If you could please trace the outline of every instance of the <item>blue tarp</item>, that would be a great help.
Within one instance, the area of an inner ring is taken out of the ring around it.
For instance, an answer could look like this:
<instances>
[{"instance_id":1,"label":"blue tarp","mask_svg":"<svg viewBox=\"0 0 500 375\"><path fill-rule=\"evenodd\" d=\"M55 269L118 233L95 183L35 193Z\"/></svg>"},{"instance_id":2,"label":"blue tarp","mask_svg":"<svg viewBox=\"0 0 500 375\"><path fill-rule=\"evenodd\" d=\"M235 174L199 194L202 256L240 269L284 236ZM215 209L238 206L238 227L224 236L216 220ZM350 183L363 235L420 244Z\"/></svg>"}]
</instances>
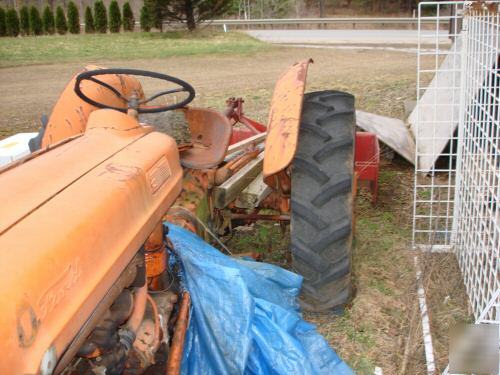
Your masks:
<instances>
[{"instance_id":1,"label":"blue tarp","mask_svg":"<svg viewBox=\"0 0 500 375\"><path fill-rule=\"evenodd\" d=\"M352 375L352 371L334 352L323 337L317 333L313 325L302 320L296 298L300 290L303 277L269 264L237 259L224 255L194 234L169 223L169 237L175 246L175 256L181 263L181 277L185 288L190 292L192 304L189 328L186 338L182 368L183 374L327 374Z\"/></svg>"}]
</instances>

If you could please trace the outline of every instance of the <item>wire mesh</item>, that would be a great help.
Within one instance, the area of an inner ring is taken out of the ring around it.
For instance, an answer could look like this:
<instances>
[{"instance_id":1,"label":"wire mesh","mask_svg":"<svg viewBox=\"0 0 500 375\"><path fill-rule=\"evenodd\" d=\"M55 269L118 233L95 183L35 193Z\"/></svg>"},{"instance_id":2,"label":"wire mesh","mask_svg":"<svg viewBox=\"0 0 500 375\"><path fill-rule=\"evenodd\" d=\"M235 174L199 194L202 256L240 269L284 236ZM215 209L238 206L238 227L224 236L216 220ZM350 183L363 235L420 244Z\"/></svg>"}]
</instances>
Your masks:
<instances>
[{"instance_id":1,"label":"wire mesh","mask_svg":"<svg viewBox=\"0 0 500 375\"><path fill-rule=\"evenodd\" d=\"M447 251L451 249L453 223L457 143L457 131L460 109L462 28L463 2L420 2L418 12L417 100L417 105L409 119L410 125L416 142L413 237L414 247L435 251Z\"/></svg>"},{"instance_id":2,"label":"wire mesh","mask_svg":"<svg viewBox=\"0 0 500 375\"><path fill-rule=\"evenodd\" d=\"M419 36L417 86L418 105L409 120L416 141L413 244L415 248L434 251L454 251L461 269L468 296L477 323L500 324L500 268L500 39L500 19L498 1L484 2L422 2L419 6ZM449 40L443 38L443 21L449 19ZM434 26L430 31L420 20L432 21Z\"/></svg>"},{"instance_id":3,"label":"wire mesh","mask_svg":"<svg viewBox=\"0 0 500 375\"><path fill-rule=\"evenodd\" d=\"M476 319L500 287L499 263L500 257L500 97L500 14L496 11L472 8L467 10L463 20L464 27L463 38L462 105L459 131L455 224L455 250L463 275L465 284ZM500 311L495 312L493 308L485 319L499 319Z\"/></svg>"}]
</instances>

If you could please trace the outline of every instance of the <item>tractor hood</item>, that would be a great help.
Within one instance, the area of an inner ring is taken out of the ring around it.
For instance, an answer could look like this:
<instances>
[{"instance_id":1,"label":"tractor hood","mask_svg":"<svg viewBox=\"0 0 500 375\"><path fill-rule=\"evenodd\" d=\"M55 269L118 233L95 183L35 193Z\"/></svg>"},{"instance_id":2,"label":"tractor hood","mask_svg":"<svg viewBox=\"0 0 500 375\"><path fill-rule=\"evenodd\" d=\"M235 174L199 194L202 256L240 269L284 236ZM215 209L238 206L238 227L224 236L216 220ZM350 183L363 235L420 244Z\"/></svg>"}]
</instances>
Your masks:
<instances>
[{"instance_id":1,"label":"tractor hood","mask_svg":"<svg viewBox=\"0 0 500 375\"><path fill-rule=\"evenodd\" d=\"M0 217L0 235L35 210L43 205L77 180L117 152L142 137L152 129L142 128L127 115L120 116L117 111L101 110L94 115L92 121L93 125L84 137L78 137L71 139L52 149L42 150L39 155L28 156L25 160L16 163L0 175L0 197L2 204L2 211ZM114 132L110 132L108 125L110 115L116 115L116 120L120 121L122 129L114 127ZM107 136L113 133L112 137Z\"/></svg>"},{"instance_id":2,"label":"tractor hood","mask_svg":"<svg viewBox=\"0 0 500 375\"><path fill-rule=\"evenodd\" d=\"M0 373L38 373L43 354L52 351L59 358L100 301L154 228L180 192L182 174L177 147L173 138L142 126L130 116L111 110L99 110L92 113L89 119L86 132L81 136L12 167L0 174L0 197L2 204L0 215L0 294L5 302L0 310L0 348L5 355L0 363Z\"/></svg>"}]
</instances>

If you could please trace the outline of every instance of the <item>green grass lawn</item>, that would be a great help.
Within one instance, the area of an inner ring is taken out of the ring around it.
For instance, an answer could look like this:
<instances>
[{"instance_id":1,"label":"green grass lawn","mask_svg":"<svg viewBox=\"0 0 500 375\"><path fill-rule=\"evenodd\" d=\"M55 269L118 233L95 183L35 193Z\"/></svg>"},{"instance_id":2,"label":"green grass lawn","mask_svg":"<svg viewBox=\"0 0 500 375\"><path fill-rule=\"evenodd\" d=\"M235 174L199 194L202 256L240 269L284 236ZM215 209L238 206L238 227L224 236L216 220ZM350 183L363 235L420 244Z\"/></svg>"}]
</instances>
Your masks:
<instances>
[{"instance_id":1,"label":"green grass lawn","mask_svg":"<svg viewBox=\"0 0 500 375\"><path fill-rule=\"evenodd\" d=\"M81 59L118 60L149 59L177 56L233 53L240 54L251 53L269 48L267 45L245 34L236 32L223 33L207 32L166 32L164 33L134 33L50 36L5 38L0 38L0 67L43 64L77 61Z\"/></svg>"}]
</instances>

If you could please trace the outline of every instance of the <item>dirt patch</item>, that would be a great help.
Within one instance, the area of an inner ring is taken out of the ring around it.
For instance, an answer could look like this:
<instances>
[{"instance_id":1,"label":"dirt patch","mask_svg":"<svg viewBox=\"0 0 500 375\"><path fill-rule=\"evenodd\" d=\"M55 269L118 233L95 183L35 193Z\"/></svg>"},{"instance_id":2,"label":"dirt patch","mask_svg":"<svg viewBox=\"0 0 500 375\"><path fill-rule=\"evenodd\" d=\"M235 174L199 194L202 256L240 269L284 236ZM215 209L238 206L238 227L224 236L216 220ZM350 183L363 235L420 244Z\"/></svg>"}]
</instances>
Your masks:
<instances>
[{"instance_id":1,"label":"dirt patch","mask_svg":"<svg viewBox=\"0 0 500 375\"><path fill-rule=\"evenodd\" d=\"M250 55L240 55L173 57L163 59L123 61L86 60L76 63L7 68L0 69L0 87L5 94L0 104L0 138L22 131L32 131L38 129L40 116L44 113L49 114L59 95L72 76L87 64L93 63L109 67L126 67L158 71L177 76L189 82L195 87L197 94L194 104L218 108L222 108L227 96L243 96L246 100L246 111L261 120L267 120L268 107L274 84L284 69L296 61L311 57L316 61L311 67L308 77L308 91L332 88L349 91L356 95L358 108L400 118L403 114L403 100L414 97L414 91L416 57L406 53L362 51L315 50L295 48L276 48L271 51ZM163 86L157 84L149 85L151 92Z\"/></svg>"}]
</instances>

